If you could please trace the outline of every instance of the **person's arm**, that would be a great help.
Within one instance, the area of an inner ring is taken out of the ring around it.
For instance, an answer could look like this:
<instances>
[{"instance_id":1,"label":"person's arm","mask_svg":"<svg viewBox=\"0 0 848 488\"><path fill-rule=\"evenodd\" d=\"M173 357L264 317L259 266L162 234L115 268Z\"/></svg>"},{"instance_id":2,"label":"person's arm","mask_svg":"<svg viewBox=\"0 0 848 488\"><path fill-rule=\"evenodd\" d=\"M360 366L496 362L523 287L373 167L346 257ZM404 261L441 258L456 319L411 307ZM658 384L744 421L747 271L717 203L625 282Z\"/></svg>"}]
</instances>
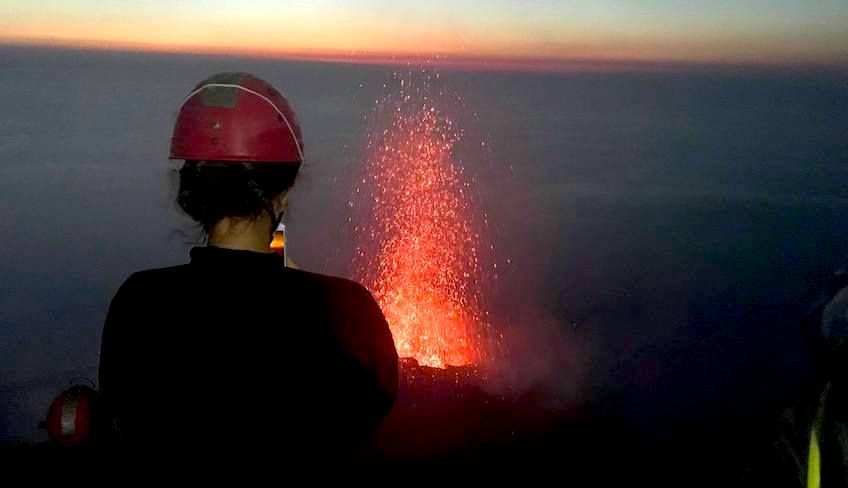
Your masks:
<instances>
[{"instance_id":1,"label":"person's arm","mask_svg":"<svg viewBox=\"0 0 848 488\"><path fill-rule=\"evenodd\" d=\"M376 301L368 291L362 288L365 295L363 299L365 303L366 313L369 318L372 340L370 356L370 366L375 376L379 389L382 394L381 405L382 409L381 418L388 414L398 395L398 357L391 332L388 324Z\"/></svg>"},{"instance_id":2,"label":"person's arm","mask_svg":"<svg viewBox=\"0 0 848 488\"><path fill-rule=\"evenodd\" d=\"M367 432L373 432L388 414L398 396L398 357L388 324L376 301L368 290L361 285L345 281L333 294L335 298L329 307L333 314L334 333L341 346L356 364L348 369L348 373L357 385L349 396L356 398L356 402L348 405L348 410L359 418L358 424Z\"/></svg>"},{"instance_id":3,"label":"person's arm","mask_svg":"<svg viewBox=\"0 0 848 488\"><path fill-rule=\"evenodd\" d=\"M101 342L99 373L99 387L106 414L111 417L111 422L119 431L115 433L120 437L122 424L125 417L125 407L127 403L127 384L128 378L127 363L128 355L126 335L131 326L128 319L132 308L131 303L133 280L131 275L120 287L111 301L104 324Z\"/></svg>"}]
</instances>

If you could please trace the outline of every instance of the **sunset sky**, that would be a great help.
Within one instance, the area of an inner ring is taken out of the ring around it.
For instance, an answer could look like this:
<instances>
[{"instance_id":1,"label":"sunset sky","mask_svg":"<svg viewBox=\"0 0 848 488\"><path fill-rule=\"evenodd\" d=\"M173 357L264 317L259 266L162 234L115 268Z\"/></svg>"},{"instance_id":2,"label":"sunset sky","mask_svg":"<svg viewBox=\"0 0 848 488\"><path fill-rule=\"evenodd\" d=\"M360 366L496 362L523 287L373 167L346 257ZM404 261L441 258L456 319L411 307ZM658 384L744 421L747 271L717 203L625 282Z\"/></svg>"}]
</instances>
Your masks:
<instances>
[{"instance_id":1,"label":"sunset sky","mask_svg":"<svg viewBox=\"0 0 848 488\"><path fill-rule=\"evenodd\" d=\"M562 62L578 60L605 61L675 61L752 63L804 63L848 66L848 0L718 0L691 2L676 0L438 0L407 2L383 0L0 0L0 43L39 43L111 48L233 53L296 57L368 59L391 56L445 56L449 59Z\"/></svg>"}]
</instances>

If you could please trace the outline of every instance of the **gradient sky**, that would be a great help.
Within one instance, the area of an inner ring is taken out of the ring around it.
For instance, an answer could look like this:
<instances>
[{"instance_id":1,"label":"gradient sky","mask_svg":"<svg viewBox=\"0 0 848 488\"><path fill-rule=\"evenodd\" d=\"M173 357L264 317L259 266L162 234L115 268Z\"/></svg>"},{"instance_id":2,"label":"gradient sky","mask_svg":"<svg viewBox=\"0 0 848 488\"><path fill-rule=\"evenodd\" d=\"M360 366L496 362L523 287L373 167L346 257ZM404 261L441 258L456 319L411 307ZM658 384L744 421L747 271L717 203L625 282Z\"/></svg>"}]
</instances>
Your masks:
<instances>
[{"instance_id":1,"label":"gradient sky","mask_svg":"<svg viewBox=\"0 0 848 488\"><path fill-rule=\"evenodd\" d=\"M715 0L703 1L669 0L436 0L408 2L381 0L0 0L0 40L7 42L41 42L98 46L328 57L442 54L454 58L512 58L540 60L602 60L791 63L815 63L848 65L848 0Z\"/></svg>"}]
</instances>

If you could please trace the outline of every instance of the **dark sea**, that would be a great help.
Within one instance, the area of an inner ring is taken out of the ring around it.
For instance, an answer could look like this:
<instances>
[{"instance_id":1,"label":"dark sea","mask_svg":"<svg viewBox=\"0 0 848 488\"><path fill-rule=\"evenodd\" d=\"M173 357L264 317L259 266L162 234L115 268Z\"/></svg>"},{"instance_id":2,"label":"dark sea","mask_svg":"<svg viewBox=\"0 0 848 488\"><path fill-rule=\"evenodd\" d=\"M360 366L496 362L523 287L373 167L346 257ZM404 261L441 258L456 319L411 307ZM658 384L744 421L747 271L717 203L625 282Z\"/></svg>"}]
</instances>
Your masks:
<instances>
[{"instance_id":1,"label":"dark sea","mask_svg":"<svg viewBox=\"0 0 848 488\"><path fill-rule=\"evenodd\" d=\"M592 403L627 426L637 446L680 445L683 450L708 438L742 446L763 426L804 391L812 370L801 337L801 319L829 276L848 259L848 78L838 72L812 68L677 67L665 70L544 73L440 71L438 84L463 100L454 110L470 141L486 146L461 160L474 180L478 208L487 212L499 286L489 301L498 326L514 344L515 389L541 387L560 403ZM30 444L46 439L38 427L51 399L77 377L96 379L101 329L109 302L122 281L135 270L186 263L195 230L174 205L173 165L166 158L176 108L195 83L218 71L250 71L276 85L292 102L303 126L308 163L290 201L290 254L304 269L347 276L354 243L348 225L350 196L363 168L364 134L374 102L390 90L398 68L221 57L2 47L0 51L0 444ZM732 448L709 463L745 463Z\"/></svg>"}]
</instances>

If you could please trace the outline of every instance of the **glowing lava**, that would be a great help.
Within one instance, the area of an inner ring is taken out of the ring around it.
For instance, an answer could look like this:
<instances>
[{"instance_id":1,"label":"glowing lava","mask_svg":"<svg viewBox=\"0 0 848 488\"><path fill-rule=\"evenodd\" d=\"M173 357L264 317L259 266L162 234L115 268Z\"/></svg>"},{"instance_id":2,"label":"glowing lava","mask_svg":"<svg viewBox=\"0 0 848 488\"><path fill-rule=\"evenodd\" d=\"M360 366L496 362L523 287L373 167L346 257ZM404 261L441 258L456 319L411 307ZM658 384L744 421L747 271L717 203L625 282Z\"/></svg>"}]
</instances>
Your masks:
<instances>
[{"instance_id":1,"label":"glowing lava","mask_svg":"<svg viewBox=\"0 0 848 488\"><path fill-rule=\"evenodd\" d=\"M453 157L453 151L463 133L437 106L437 99L428 87L410 86L410 80L400 80L401 90L378 102L372 128L368 135L366 151L367 161L362 187L356 190L367 210L356 228L358 239L354 277L371 290L381 307L391 328L399 355L416 359L422 365L437 367L470 365L482 361L484 353L483 342L486 325L481 289L480 236L473 227L470 183Z\"/></svg>"}]
</instances>

